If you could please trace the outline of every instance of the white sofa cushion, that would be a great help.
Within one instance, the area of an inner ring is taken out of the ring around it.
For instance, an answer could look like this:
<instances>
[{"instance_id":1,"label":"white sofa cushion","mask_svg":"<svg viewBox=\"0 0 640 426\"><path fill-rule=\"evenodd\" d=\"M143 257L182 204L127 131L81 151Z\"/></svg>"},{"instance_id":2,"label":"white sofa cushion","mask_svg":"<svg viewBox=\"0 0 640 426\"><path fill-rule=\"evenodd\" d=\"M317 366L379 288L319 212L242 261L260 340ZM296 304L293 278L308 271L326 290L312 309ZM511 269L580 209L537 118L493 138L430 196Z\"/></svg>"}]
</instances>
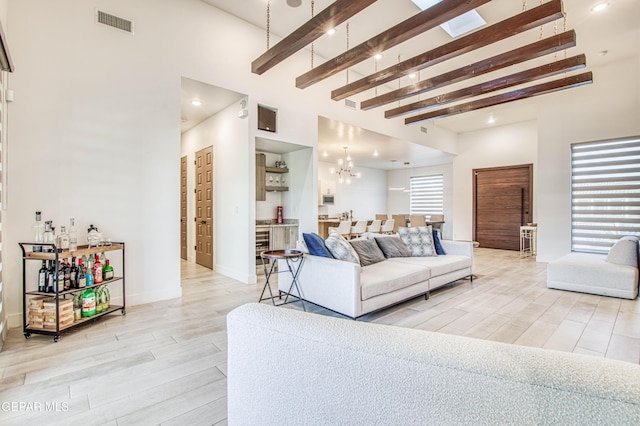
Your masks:
<instances>
[{"instance_id":1,"label":"white sofa cushion","mask_svg":"<svg viewBox=\"0 0 640 426\"><path fill-rule=\"evenodd\" d=\"M386 261L363 267L360 273L361 299L366 300L370 298L395 291L428 280L431 276L429 268L421 265L403 264L391 262L387 259Z\"/></svg>"},{"instance_id":2,"label":"white sofa cushion","mask_svg":"<svg viewBox=\"0 0 640 426\"><path fill-rule=\"evenodd\" d=\"M638 238L634 236L626 236L618 240L611 248L607 257L607 262L620 265L625 265L638 267Z\"/></svg>"},{"instance_id":3,"label":"white sofa cushion","mask_svg":"<svg viewBox=\"0 0 640 426\"><path fill-rule=\"evenodd\" d=\"M335 258L341 260L355 263L359 265L360 264L360 260L358 255L354 249L344 237L336 232L331 232L329 236L325 241L325 244L327 248L333 256Z\"/></svg>"},{"instance_id":4,"label":"white sofa cushion","mask_svg":"<svg viewBox=\"0 0 640 426\"><path fill-rule=\"evenodd\" d=\"M421 266L429 268L431 271L431 277L442 275L452 271L456 271L461 269L470 267L472 264L472 260L470 257L457 255L442 255L435 257L401 257L388 259L387 262L402 264L409 264Z\"/></svg>"}]
</instances>

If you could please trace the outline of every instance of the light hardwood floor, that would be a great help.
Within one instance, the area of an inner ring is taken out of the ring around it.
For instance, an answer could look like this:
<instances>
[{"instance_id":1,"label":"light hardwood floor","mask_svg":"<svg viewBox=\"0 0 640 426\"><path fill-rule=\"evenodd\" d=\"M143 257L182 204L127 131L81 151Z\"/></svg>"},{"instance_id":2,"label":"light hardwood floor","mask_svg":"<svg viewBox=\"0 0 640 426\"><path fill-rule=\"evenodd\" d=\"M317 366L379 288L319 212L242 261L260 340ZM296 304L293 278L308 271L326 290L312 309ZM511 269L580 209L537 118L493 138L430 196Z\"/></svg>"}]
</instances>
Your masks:
<instances>
[{"instance_id":1,"label":"light hardwood floor","mask_svg":"<svg viewBox=\"0 0 640 426\"><path fill-rule=\"evenodd\" d=\"M127 307L127 316L113 315L66 334L55 344L51 338L37 335L26 341L20 329L11 329L0 356L0 424L94 425L209 425L226 423L226 350L225 315L238 305L256 301L264 283L263 279L256 285L246 285L187 262L182 262L183 298L144 305ZM640 304L637 299L632 301L546 289L546 264L520 258L517 252L476 249L474 267L477 278L473 282L461 280L433 292L428 302L420 297L386 310L363 317L363 321L469 336L477 338L618 359L635 363L640 363ZM308 309L316 313L339 316L326 310L307 304ZM51 404L59 411L45 411L45 403ZM286 307L300 310L297 302ZM12 407L11 402L32 405Z\"/></svg>"}]
</instances>

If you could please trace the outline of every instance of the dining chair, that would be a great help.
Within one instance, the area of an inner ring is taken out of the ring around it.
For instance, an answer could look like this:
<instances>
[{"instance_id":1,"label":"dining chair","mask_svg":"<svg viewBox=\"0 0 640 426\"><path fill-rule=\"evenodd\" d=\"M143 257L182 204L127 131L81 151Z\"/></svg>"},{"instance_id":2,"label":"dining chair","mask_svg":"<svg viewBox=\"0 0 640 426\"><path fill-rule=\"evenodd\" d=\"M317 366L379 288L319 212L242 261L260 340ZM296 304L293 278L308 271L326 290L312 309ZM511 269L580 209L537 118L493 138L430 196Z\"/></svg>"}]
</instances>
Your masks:
<instances>
[{"instance_id":1,"label":"dining chair","mask_svg":"<svg viewBox=\"0 0 640 426\"><path fill-rule=\"evenodd\" d=\"M375 233L379 233L381 229L382 221L382 220L377 219L372 221L371 225L367 226L367 232Z\"/></svg>"},{"instance_id":2,"label":"dining chair","mask_svg":"<svg viewBox=\"0 0 640 426\"><path fill-rule=\"evenodd\" d=\"M355 226L351 227L350 236L352 238L360 237L367 229L367 221L365 220L361 220L357 221Z\"/></svg>"},{"instance_id":3,"label":"dining chair","mask_svg":"<svg viewBox=\"0 0 640 426\"><path fill-rule=\"evenodd\" d=\"M413 214L411 215L410 216L410 221L411 227L426 226L425 214Z\"/></svg>"},{"instance_id":4,"label":"dining chair","mask_svg":"<svg viewBox=\"0 0 640 426\"><path fill-rule=\"evenodd\" d=\"M398 227L405 227L407 226L406 221L406 215L399 214L397 215L392 215L392 219L396 222L394 222L394 226L393 233L397 233Z\"/></svg>"},{"instance_id":5,"label":"dining chair","mask_svg":"<svg viewBox=\"0 0 640 426\"><path fill-rule=\"evenodd\" d=\"M336 232L340 234L346 238L349 239L351 234L352 222L347 220L348 221L341 221L338 227L330 227L329 230L329 234L331 234L331 232Z\"/></svg>"},{"instance_id":6,"label":"dining chair","mask_svg":"<svg viewBox=\"0 0 640 426\"><path fill-rule=\"evenodd\" d=\"M433 214L431 215L430 216L430 221L433 222L444 222L444 215L442 214ZM444 223L433 223L432 225L433 229L437 229L439 232L441 236L442 234L442 230Z\"/></svg>"},{"instance_id":7,"label":"dining chair","mask_svg":"<svg viewBox=\"0 0 640 426\"><path fill-rule=\"evenodd\" d=\"M375 217L376 220L379 220L384 221L388 219L388 215L386 214L376 214Z\"/></svg>"},{"instance_id":8,"label":"dining chair","mask_svg":"<svg viewBox=\"0 0 640 426\"><path fill-rule=\"evenodd\" d=\"M380 232L386 234L390 234L394 233L394 229L395 221L394 219L387 219L384 224L381 228Z\"/></svg>"}]
</instances>

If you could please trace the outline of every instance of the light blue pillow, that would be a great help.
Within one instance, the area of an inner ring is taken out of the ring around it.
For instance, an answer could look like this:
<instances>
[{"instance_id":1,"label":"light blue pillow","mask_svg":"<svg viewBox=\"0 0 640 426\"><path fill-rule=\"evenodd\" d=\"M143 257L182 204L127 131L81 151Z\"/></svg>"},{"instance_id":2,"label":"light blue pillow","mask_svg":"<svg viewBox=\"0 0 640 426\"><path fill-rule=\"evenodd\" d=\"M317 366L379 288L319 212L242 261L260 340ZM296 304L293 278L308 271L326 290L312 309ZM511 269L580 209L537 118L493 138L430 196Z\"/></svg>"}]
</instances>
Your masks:
<instances>
[{"instance_id":1,"label":"light blue pillow","mask_svg":"<svg viewBox=\"0 0 640 426\"><path fill-rule=\"evenodd\" d=\"M398 227L398 233L403 242L407 245L413 257L428 257L437 256L433 239L432 226L409 227Z\"/></svg>"}]
</instances>

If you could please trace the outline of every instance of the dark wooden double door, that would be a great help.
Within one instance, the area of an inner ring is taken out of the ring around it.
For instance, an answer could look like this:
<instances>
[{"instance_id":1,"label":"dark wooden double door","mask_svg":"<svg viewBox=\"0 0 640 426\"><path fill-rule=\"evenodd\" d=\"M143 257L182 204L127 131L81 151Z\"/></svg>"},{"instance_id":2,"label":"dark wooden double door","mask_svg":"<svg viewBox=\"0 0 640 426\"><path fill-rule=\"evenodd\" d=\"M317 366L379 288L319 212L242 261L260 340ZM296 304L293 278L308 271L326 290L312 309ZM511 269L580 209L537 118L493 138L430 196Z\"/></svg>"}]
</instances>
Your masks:
<instances>
[{"instance_id":1,"label":"dark wooden double door","mask_svg":"<svg viewBox=\"0 0 640 426\"><path fill-rule=\"evenodd\" d=\"M473 170L474 206L474 240L479 243L480 247L513 250L520 250L520 227L532 221L532 165L523 165L495 168L477 169Z\"/></svg>"}]
</instances>

